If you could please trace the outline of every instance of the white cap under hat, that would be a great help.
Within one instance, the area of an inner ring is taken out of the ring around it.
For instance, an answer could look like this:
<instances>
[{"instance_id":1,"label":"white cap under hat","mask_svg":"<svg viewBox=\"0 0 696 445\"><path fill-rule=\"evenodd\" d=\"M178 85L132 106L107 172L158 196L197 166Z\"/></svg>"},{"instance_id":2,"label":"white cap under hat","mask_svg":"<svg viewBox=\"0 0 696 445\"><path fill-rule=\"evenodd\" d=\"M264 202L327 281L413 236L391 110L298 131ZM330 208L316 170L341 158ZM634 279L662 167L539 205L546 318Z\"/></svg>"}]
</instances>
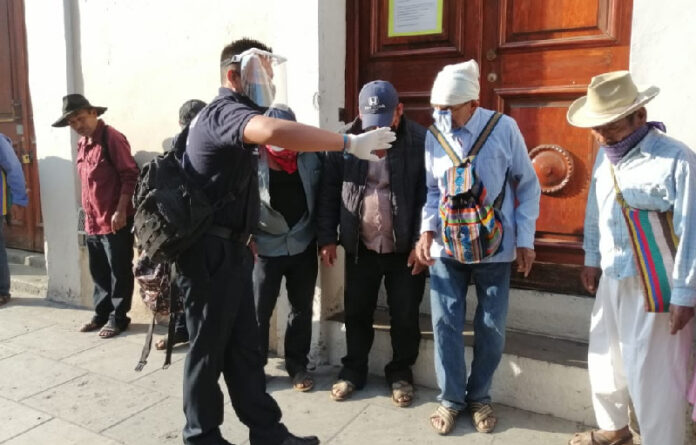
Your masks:
<instances>
[{"instance_id":1,"label":"white cap under hat","mask_svg":"<svg viewBox=\"0 0 696 445\"><path fill-rule=\"evenodd\" d=\"M438 73L433 85L431 95L431 104L448 106L460 104L479 99L480 88L479 79L480 72L479 67L476 61L472 59L465 62L457 64L447 65Z\"/></svg>"}]
</instances>

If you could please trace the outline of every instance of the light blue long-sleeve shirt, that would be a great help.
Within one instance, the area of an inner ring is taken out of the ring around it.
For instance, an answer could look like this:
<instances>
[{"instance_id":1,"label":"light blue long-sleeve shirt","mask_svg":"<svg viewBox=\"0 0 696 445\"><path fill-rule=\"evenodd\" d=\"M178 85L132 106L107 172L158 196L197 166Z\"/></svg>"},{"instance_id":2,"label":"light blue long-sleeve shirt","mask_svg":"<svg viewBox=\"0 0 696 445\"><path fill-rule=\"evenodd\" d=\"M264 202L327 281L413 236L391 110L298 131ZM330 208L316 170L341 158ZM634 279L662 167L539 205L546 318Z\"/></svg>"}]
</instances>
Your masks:
<instances>
[{"instance_id":1,"label":"light blue long-sleeve shirt","mask_svg":"<svg viewBox=\"0 0 696 445\"><path fill-rule=\"evenodd\" d=\"M12 204L16 204L25 207L28 205L29 199L26 192L25 180L21 164L18 159L11 145L11 140L4 135L0 133L0 167L5 172L7 185L9 189L9 193L12 199Z\"/></svg>"},{"instance_id":2,"label":"light blue long-sleeve shirt","mask_svg":"<svg viewBox=\"0 0 696 445\"><path fill-rule=\"evenodd\" d=\"M475 159L473 164L476 172L487 190L485 204L492 204L505 185L505 198L501 207L501 216L503 227L502 249L496 254L488 258L483 262L512 262L516 256L516 247L534 248L535 226L539 213L540 185L528 154L525 142L515 121L504 114ZM436 235L431 248L431 257L446 256L441 239L441 223L438 210L446 185L444 179L446 171L454 165L431 132L427 132L425 143L425 157L427 200L422 212L421 232L434 231ZM454 149L462 159L467 155L475 141L494 112L478 107L465 126L455 129L450 136L461 144L452 144ZM508 180L504 185L505 174L509 169ZM514 206L517 198L518 205Z\"/></svg>"},{"instance_id":3,"label":"light blue long-sleeve shirt","mask_svg":"<svg viewBox=\"0 0 696 445\"><path fill-rule=\"evenodd\" d=\"M690 306L696 305L696 155L684 144L654 129L614 166L616 178L625 200L631 207L662 212L672 210L675 234L680 238L674 264L671 304ZM610 168L611 163L606 156L604 150L600 150L595 161L586 210L584 234L585 266L601 267L603 273L616 280L638 275L627 226L616 198Z\"/></svg>"}]
</instances>

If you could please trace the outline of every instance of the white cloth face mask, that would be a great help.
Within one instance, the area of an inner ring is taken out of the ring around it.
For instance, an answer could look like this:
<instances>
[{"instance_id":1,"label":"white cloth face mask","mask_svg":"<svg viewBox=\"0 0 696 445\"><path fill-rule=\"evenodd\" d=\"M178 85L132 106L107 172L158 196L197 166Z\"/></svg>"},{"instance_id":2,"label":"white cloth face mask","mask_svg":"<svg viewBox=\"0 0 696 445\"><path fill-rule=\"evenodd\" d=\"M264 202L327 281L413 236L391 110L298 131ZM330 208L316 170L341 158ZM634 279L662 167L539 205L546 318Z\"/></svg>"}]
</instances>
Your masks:
<instances>
[{"instance_id":1,"label":"white cloth face mask","mask_svg":"<svg viewBox=\"0 0 696 445\"><path fill-rule=\"evenodd\" d=\"M433 118L435 126L443 133L452 133L452 116L450 110L441 110L435 109L433 112Z\"/></svg>"}]
</instances>

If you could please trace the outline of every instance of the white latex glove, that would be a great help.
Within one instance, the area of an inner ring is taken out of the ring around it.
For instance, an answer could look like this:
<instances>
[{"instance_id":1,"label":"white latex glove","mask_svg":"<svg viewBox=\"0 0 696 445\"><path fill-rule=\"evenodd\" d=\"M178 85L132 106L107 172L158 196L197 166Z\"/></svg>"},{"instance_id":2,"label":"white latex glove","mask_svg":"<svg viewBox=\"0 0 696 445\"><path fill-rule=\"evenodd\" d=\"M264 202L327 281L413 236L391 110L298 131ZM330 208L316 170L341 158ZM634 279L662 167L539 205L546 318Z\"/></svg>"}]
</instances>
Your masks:
<instances>
[{"instance_id":1,"label":"white latex glove","mask_svg":"<svg viewBox=\"0 0 696 445\"><path fill-rule=\"evenodd\" d=\"M396 138L395 133L388 127L382 127L357 135L348 134L349 142L349 146L347 152L361 159L372 161L377 161L381 158L372 152L376 150L385 150L390 148L392 143Z\"/></svg>"}]
</instances>

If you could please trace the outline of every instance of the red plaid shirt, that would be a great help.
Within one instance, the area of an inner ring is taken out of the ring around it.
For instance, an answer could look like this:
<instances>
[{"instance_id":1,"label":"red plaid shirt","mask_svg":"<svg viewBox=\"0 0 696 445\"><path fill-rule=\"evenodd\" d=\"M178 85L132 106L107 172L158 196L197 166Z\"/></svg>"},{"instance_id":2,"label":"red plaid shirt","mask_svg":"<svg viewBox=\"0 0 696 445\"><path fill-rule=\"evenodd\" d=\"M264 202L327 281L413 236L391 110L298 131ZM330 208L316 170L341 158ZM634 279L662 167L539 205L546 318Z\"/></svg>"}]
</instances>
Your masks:
<instances>
[{"instance_id":1,"label":"red plaid shirt","mask_svg":"<svg viewBox=\"0 0 696 445\"><path fill-rule=\"evenodd\" d=\"M129 144L125 136L110 126L106 127L101 118L91 138L83 137L78 141L77 167L81 182L81 194L82 204L85 214L85 231L91 235L98 235L111 233L111 219L117 207L121 195L132 196L139 173L138 168L131 153ZM127 216L133 215L134 211L130 198L127 208ZM108 147L108 154L105 153L105 146Z\"/></svg>"}]
</instances>

